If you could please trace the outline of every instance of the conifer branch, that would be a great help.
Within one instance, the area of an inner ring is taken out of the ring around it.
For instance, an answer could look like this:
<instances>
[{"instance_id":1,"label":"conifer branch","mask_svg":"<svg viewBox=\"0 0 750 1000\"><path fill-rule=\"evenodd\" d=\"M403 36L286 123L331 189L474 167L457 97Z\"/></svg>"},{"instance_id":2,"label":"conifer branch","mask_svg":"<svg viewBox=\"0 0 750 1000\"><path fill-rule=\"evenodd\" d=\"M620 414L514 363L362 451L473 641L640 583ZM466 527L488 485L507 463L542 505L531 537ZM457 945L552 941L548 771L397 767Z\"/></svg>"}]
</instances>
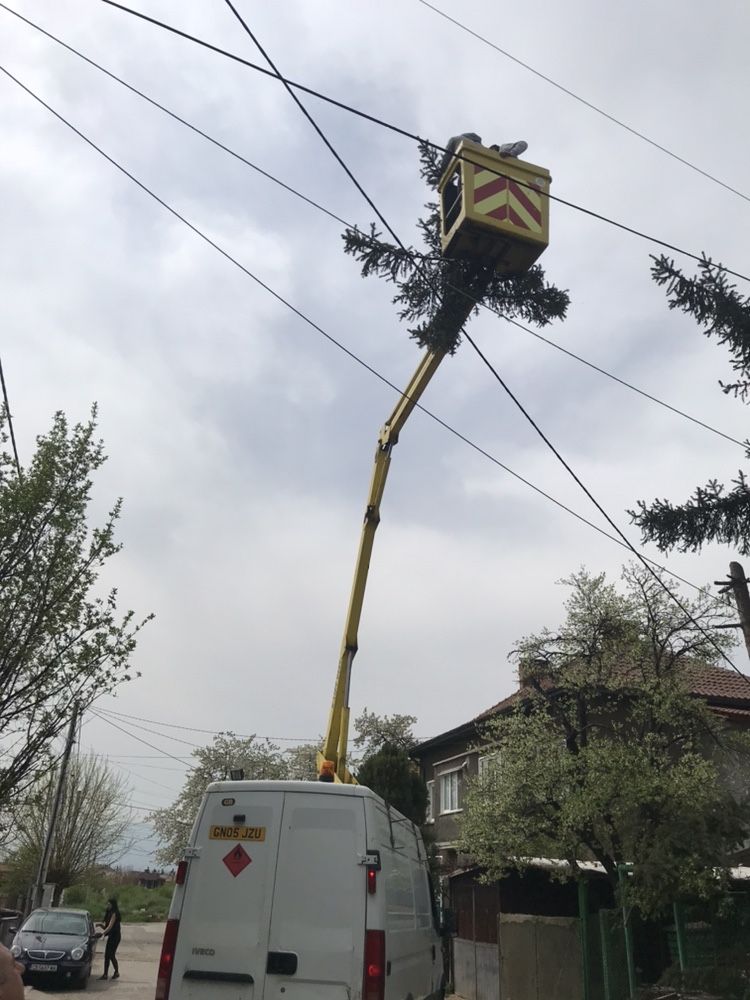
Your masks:
<instances>
[{"instance_id":1,"label":"conifer branch","mask_svg":"<svg viewBox=\"0 0 750 1000\"><path fill-rule=\"evenodd\" d=\"M629 511L632 521L641 528L644 541L654 541L661 550L698 551L705 543L718 542L732 546L742 555L750 554L750 489L744 472L740 471L728 490L716 480L710 480L704 487L698 487L685 503L675 504L666 499L658 499L649 504L639 500L637 511ZM742 297L709 257L704 254L696 277L688 277L665 255L653 257L652 276L657 285L665 287L669 306L693 317L708 337L716 337L719 343L728 347L732 366L738 377L731 383L719 382L722 390L748 403L750 393L750 298ZM750 441L746 453L750 459Z\"/></svg>"},{"instance_id":2,"label":"conifer branch","mask_svg":"<svg viewBox=\"0 0 750 1000\"><path fill-rule=\"evenodd\" d=\"M460 329L467 315L477 311L480 304L509 318L517 318L543 327L555 319L564 319L569 303L569 293L546 282L543 270L538 264L522 275L511 277L499 275L495 270L495 264L463 260L448 260L442 256L439 207L435 202L425 205L428 214L417 223L426 251L421 253L412 247L403 248L384 241L373 223L368 234L351 228L343 233L344 251L360 262L362 277L379 276L394 284L397 290L392 302L399 306L399 318L410 323L409 333L422 347L454 353L460 342ZM438 154L423 143L420 148L421 174L430 187L435 188L440 179Z\"/></svg>"}]
</instances>

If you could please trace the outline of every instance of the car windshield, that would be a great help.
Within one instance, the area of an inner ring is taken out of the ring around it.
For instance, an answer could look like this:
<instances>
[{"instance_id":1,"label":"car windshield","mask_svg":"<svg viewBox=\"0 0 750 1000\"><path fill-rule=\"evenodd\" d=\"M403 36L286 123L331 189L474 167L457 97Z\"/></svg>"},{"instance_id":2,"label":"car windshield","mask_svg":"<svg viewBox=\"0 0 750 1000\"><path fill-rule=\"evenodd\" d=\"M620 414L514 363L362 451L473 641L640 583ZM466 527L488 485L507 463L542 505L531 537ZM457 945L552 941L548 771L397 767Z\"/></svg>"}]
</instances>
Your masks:
<instances>
[{"instance_id":1,"label":"car windshield","mask_svg":"<svg viewBox=\"0 0 750 1000\"><path fill-rule=\"evenodd\" d=\"M85 915L67 912L47 912L32 914L21 930L38 933L74 935L83 936L88 935L88 923Z\"/></svg>"}]
</instances>

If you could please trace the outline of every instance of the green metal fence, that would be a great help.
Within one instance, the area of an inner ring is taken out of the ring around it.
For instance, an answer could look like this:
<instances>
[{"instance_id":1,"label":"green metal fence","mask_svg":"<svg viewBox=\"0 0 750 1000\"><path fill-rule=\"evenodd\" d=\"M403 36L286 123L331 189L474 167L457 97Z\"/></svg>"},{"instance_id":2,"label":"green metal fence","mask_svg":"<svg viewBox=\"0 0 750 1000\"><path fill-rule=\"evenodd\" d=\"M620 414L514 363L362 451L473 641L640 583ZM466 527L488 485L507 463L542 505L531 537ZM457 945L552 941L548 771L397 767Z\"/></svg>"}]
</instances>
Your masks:
<instances>
[{"instance_id":1,"label":"green metal fence","mask_svg":"<svg viewBox=\"0 0 750 1000\"><path fill-rule=\"evenodd\" d=\"M598 922L600 935L602 972L603 1000L628 1000L630 993L628 973L628 955L626 937L622 913L618 910L602 910L598 914Z\"/></svg>"},{"instance_id":2,"label":"green metal fence","mask_svg":"<svg viewBox=\"0 0 750 1000\"><path fill-rule=\"evenodd\" d=\"M731 952L746 953L750 950L750 894L743 892L731 892L719 904L712 907L696 904L674 903L673 908L673 923L666 927L667 940L672 963L682 970L705 968L724 963Z\"/></svg>"},{"instance_id":3,"label":"green metal fence","mask_svg":"<svg viewBox=\"0 0 750 1000\"><path fill-rule=\"evenodd\" d=\"M579 911L583 968L584 994L583 1000L627 1000L631 995L631 984L634 971L632 960L632 942L625 926L625 916L622 910L600 909L594 913L590 912L588 886L583 879L579 884Z\"/></svg>"},{"instance_id":4,"label":"green metal fence","mask_svg":"<svg viewBox=\"0 0 750 1000\"><path fill-rule=\"evenodd\" d=\"M745 985L737 994L735 985L731 984L731 995L750 1000L750 988L746 979L750 973L750 892L731 892L711 905L675 903L661 921L643 922L637 915L620 908L590 911L587 885L583 879L579 885L580 938L584 985L583 1000L627 1000L637 994L636 967L649 966L648 955L653 959L653 948L644 953L644 932L653 941L656 934L656 974L670 965L697 984L716 981L716 970L725 973L728 983L733 969Z\"/></svg>"}]
</instances>

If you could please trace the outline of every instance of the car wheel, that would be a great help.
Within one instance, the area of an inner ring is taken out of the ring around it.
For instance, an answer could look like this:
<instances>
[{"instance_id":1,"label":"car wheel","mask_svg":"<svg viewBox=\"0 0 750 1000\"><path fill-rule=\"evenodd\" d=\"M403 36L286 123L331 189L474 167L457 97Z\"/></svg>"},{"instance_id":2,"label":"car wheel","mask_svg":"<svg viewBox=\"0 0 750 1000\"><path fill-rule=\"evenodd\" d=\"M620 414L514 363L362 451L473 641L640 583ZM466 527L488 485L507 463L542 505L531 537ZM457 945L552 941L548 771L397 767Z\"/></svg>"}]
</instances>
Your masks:
<instances>
[{"instance_id":1,"label":"car wheel","mask_svg":"<svg viewBox=\"0 0 750 1000\"><path fill-rule=\"evenodd\" d=\"M87 989L90 973L90 969L80 974L75 981L75 988L79 990L83 990Z\"/></svg>"}]
</instances>

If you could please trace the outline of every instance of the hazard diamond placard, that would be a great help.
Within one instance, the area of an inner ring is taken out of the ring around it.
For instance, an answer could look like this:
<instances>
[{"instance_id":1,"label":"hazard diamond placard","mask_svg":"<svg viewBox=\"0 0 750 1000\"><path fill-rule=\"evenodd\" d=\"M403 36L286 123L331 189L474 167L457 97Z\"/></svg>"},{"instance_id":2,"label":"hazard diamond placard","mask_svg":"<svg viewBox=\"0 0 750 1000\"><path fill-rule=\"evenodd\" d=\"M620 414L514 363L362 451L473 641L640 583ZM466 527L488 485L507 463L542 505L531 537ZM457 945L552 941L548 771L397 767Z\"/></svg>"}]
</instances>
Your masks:
<instances>
[{"instance_id":1,"label":"hazard diamond placard","mask_svg":"<svg viewBox=\"0 0 750 1000\"><path fill-rule=\"evenodd\" d=\"M241 844L237 844L222 860L232 875L236 877L248 866L253 862L251 858Z\"/></svg>"}]
</instances>

